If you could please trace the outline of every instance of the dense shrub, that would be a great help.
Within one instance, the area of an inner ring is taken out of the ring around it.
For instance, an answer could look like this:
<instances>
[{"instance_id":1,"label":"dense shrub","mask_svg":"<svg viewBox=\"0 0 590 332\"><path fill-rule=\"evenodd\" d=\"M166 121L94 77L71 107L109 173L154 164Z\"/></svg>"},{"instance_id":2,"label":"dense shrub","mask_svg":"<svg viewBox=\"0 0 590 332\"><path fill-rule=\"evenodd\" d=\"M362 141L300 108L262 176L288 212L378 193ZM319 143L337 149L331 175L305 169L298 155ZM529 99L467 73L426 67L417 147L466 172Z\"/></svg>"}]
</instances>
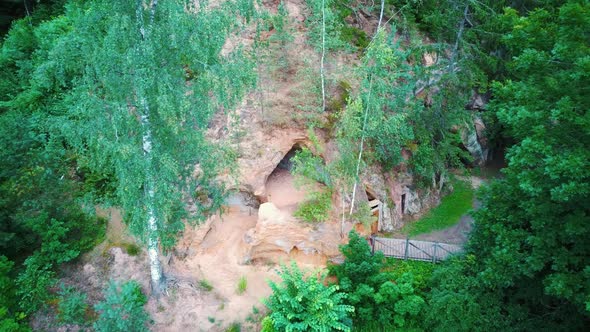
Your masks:
<instances>
[{"instance_id":1,"label":"dense shrub","mask_svg":"<svg viewBox=\"0 0 590 332\"><path fill-rule=\"evenodd\" d=\"M58 313L58 317L61 322L75 324L81 324L85 322L85 315L88 307L86 294L79 292L73 287L68 287L62 284L60 287L59 296Z\"/></svg>"},{"instance_id":2,"label":"dense shrub","mask_svg":"<svg viewBox=\"0 0 590 332\"><path fill-rule=\"evenodd\" d=\"M101 332L115 332L119 331L123 332L146 331L149 318L148 314L143 307L147 302L147 298L142 292L139 284L135 281L129 281L119 285L112 281L107 288L104 301L96 305L95 308L99 313L99 317L94 326L95 330Z\"/></svg>"},{"instance_id":3,"label":"dense shrub","mask_svg":"<svg viewBox=\"0 0 590 332\"><path fill-rule=\"evenodd\" d=\"M306 277L293 261L290 268L283 265L279 274L283 280L280 285L273 282L269 283L274 293L264 302L271 311L269 317L276 331L331 331L335 330L342 331L351 331L351 323L348 315L354 311L354 307L342 303L347 296L343 293L338 292L338 285L326 286L324 283L325 275L312 274Z\"/></svg>"},{"instance_id":4,"label":"dense shrub","mask_svg":"<svg viewBox=\"0 0 590 332\"><path fill-rule=\"evenodd\" d=\"M417 295L414 286L413 275L406 272L394 281L390 273L384 271L385 266L383 254L377 251L373 256L367 241L352 230L349 235L349 244L340 247L345 260L341 265L333 265L329 267L330 273L337 277L342 290L348 294L345 303L354 306L355 310L352 316L355 326L360 328L377 325L387 329L394 329L398 327L408 327L413 325L425 302L423 298Z\"/></svg>"}]
</instances>

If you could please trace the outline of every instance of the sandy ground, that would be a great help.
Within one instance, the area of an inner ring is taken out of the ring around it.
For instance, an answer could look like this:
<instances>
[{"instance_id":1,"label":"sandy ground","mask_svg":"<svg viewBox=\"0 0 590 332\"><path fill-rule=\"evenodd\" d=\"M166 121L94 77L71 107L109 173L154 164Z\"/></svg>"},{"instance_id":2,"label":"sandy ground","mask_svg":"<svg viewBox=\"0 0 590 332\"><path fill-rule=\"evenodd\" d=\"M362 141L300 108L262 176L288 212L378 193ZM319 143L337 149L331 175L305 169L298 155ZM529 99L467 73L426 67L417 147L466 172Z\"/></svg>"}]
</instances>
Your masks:
<instances>
[{"instance_id":1,"label":"sandy ground","mask_svg":"<svg viewBox=\"0 0 590 332\"><path fill-rule=\"evenodd\" d=\"M170 267L170 272L181 281L189 281L197 285L199 280L204 280L213 286L213 291L209 291L177 288L178 295L171 296L165 301L168 307L160 312L155 311L154 319L158 322L154 327L154 331L216 331L234 322L244 322L248 316L253 315L253 305L260 309L264 308L261 300L272 292L267 284L268 279L277 280L274 266L262 265L247 265L243 264L247 249L243 239L245 232L256 225L256 214L252 215L248 212L232 207L229 213L225 214L222 219L217 219L211 224L211 228L201 244L196 247L196 253L183 260L173 261ZM244 277L247 281L247 288L243 294L237 293L239 279Z\"/></svg>"},{"instance_id":2,"label":"sandy ground","mask_svg":"<svg viewBox=\"0 0 590 332\"><path fill-rule=\"evenodd\" d=\"M197 244L191 244L190 252L185 259L172 259L168 271L178 285L172 288L168 295L158 301L151 299L148 308L155 322L153 331L222 331L233 322L241 322L242 331L258 331L258 325L252 322L263 316L265 309L262 300L272 294L267 280L278 281L277 266L273 264L244 264L249 248L242 238L249 229L255 227L257 220L257 209L234 203L227 208L222 218L215 218L202 241ZM296 188L291 174L286 170L279 170L270 176L267 185L270 201L283 210L294 211L299 203L305 199L305 191ZM247 288L243 294L237 293L238 283L241 278L247 279ZM208 292L197 286L202 279L213 286L213 290ZM305 268L324 267L319 262L307 262L299 265ZM189 231L186 236L191 236Z\"/></svg>"}]
</instances>

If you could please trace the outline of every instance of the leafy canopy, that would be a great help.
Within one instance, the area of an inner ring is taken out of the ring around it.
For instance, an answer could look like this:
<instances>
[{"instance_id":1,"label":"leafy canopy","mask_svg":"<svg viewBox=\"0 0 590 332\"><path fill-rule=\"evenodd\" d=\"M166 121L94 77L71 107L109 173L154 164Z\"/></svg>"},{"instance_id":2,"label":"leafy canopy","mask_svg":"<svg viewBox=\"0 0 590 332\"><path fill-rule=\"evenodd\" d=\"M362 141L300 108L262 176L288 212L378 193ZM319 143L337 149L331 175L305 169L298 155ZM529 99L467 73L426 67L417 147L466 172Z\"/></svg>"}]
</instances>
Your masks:
<instances>
[{"instance_id":1,"label":"leafy canopy","mask_svg":"<svg viewBox=\"0 0 590 332\"><path fill-rule=\"evenodd\" d=\"M582 330L590 321L590 241L590 211L587 203L590 197L590 126L589 117L590 101L587 97L587 90L590 85L590 49L587 38L590 27L590 3L577 1L560 1L522 14L512 9L507 9L501 19L511 27L501 41L514 57L507 65L511 78L493 85L494 99L490 107L516 144L507 151L508 167L503 170L504 178L496 181L481 193L482 208L475 214L476 223L469 244L467 257L446 267L436 276L432 293L432 314L429 318L430 325L439 331L462 330Z\"/></svg>"}]
</instances>

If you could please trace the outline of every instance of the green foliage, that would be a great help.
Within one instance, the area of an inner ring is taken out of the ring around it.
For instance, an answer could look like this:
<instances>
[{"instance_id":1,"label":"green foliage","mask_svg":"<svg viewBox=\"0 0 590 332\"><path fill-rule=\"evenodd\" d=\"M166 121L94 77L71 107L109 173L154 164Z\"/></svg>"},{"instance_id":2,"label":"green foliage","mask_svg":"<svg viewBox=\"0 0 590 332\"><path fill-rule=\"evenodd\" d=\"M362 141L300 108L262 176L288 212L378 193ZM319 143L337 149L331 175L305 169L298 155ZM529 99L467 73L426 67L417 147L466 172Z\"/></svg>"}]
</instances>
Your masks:
<instances>
[{"instance_id":1,"label":"green foliage","mask_svg":"<svg viewBox=\"0 0 590 332\"><path fill-rule=\"evenodd\" d=\"M474 194L474 190L470 184L462 181L457 181L453 183L453 192L442 198L440 205L430 210L425 216L414 222L408 224L402 229L402 233L413 236L443 229L454 225L459 222L460 218L472 209Z\"/></svg>"},{"instance_id":2,"label":"green foliage","mask_svg":"<svg viewBox=\"0 0 590 332\"><path fill-rule=\"evenodd\" d=\"M502 19L502 13L505 7L513 7L520 11L527 11L537 6L527 1L486 0L482 1L449 1L444 3L434 0L388 0L390 11L399 14L406 30L412 30L416 27L430 35L439 44L435 44L435 50L438 55L444 55L445 49L453 49L454 59L459 67L467 69L464 73L459 73L468 85L472 84L476 88L486 89L492 80L504 78L507 73L506 62L511 58L505 47L501 42L501 37L509 30L510 25ZM463 22L464 26L463 32L459 35L459 28ZM552 7L551 0L548 4ZM464 14L467 7L467 15Z\"/></svg>"},{"instance_id":3,"label":"green foliage","mask_svg":"<svg viewBox=\"0 0 590 332\"><path fill-rule=\"evenodd\" d=\"M303 147L292 159L293 165L292 172L296 177L296 179L299 184L308 185L311 179L311 183L318 182L327 186L328 188L332 188L332 180L329 172L322 158L313 154L310 149Z\"/></svg>"},{"instance_id":4,"label":"green foliage","mask_svg":"<svg viewBox=\"0 0 590 332\"><path fill-rule=\"evenodd\" d=\"M16 311L18 298L16 297L15 286L11 273L15 264L9 260L4 256L0 256L0 331L19 332L29 331L30 329L20 322L20 321L26 317L24 313Z\"/></svg>"},{"instance_id":5,"label":"green foliage","mask_svg":"<svg viewBox=\"0 0 590 332\"><path fill-rule=\"evenodd\" d=\"M241 324L239 323L233 323L224 331L227 332L240 332L241 330Z\"/></svg>"},{"instance_id":6,"label":"green foliage","mask_svg":"<svg viewBox=\"0 0 590 332\"><path fill-rule=\"evenodd\" d=\"M68 287L61 283L58 295L58 318L61 322L69 324L83 324L85 321L86 311L88 307L86 294L79 292L73 287Z\"/></svg>"},{"instance_id":7,"label":"green foliage","mask_svg":"<svg viewBox=\"0 0 590 332\"><path fill-rule=\"evenodd\" d=\"M386 258L385 262L385 266L383 270L387 272L392 280L398 280L403 275L407 273L413 275L413 285L416 290L421 292L423 296L429 290L430 284L430 280L434 271L437 269L437 265L428 262L409 260L402 260L394 258Z\"/></svg>"},{"instance_id":8,"label":"green foliage","mask_svg":"<svg viewBox=\"0 0 590 332\"><path fill-rule=\"evenodd\" d=\"M293 165L292 172L296 178L296 185L306 187L309 193L306 201L300 204L294 214L294 216L308 222L322 222L328 220L332 205L332 191L333 183L329 168L325 164L322 158L313 154L310 149L303 147L292 159ZM327 188L316 189L318 183L324 184ZM315 136L310 128L310 136L313 140Z\"/></svg>"},{"instance_id":9,"label":"green foliage","mask_svg":"<svg viewBox=\"0 0 590 332\"><path fill-rule=\"evenodd\" d=\"M350 218L353 222L362 224L366 229L370 229L371 226L378 218L372 214L372 212L368 202L360 202L355 210L351 216L350 214Z\"/></svg>"},{"instance_id":10,"label":"green foliage","mask_svg":"<svg viewBox=\"0 0 590 332\"><path fill-rule=\"evenodd\" d=\"M47 12L42 18L36 14L29 18L17 21L2 43L0 50L0 65L3 69L0 75L0 197L0 251L16 263L10 274L16 282L17 292L11 292L12 299L5 309L3 316L15 317L13 322L20 323L25 317L23 312L30 313L44 306L51 297L48 288L54 284L55 269L61 263L73 260L81 253L93 247L104 236L106 223L81 208L80 199L83 193L75 167L75 156L65 151L63 142L48 133L47 120L51 113L46 107L64 87L62 78L68 75L69 65L64 62L48 64L43 61L56 40L68 30L69 21L63 17L51 18ZM48 79L49 74L62 70L55 80Z\"/></svg>"},{"instance_id":11,"label":"green foliage","mask_svg":"<svg viewBox=\"0 0 590 332\"><path fill-rule=\"evenodd\" d=\"M131 2L121 3L98 1L90 5L73 5L68 11L76 28L60 41L65 45L55 50L55 54L77 54L77 62L93 69L78 73L83 77L58 103L66 112L54 122L57 135L61 135L81 156L84 166L96 172L112 171L114 175L116 201L126 211L131 230L145 240L147 204L157 214L158 232L164 246L168 247L174 243L174 237L183 227L181 218L185 210L180 206L182 191L191 192L198 188L211 194L205 203L198 202L199 209L191 220L201 220L206 213L219 207L222 198L212 175L227 165L226 151L205 141L202 130L219 107L228 108L235 104L246 88L254 82L249 61L236 53L223 57L219 54L226 38L240 23L235 17L245 18L248 11L241 2L228 2L209 11L186 11L181 1L159 2L152 23L137 21L135 4ZM149 156L144 155L142 142L149 129L151 149ZM147 203L145 192L147 184L159 195ZM201 171L196 182L192 176L191 165L199 164ZM88 36L75 43L77 34ZM108 115L99 117L93 115L104 112L106 107ZM139 13L149 18L150 10ZM144 26L145 36L139 33L140 26ZM141 115L145 121L137 121ZM119 15L108 15L114 11Z\"/></svg>"},{"instance_id":12,"label":"green foliage","mask_svg":"<svg viewBox=\"0 0 590 332\"><path fill-rule=\"evenodd\" d=\"M347 296L338 292L338 285L324 286L324 280L325 276L314 273L306 277L293 261L290 268L282 264L280 274L283 283L268 282L274 293L264 301L266 305L271 311L269 316L275 330L282 331L350 331L349 314L354 311L353 307L341 303Z\"/></svg>"},{"instance_id":13,"label":"green foliage","mask_svg":"<svg viewBox=\"0 0 590 332\"><path fill-rule=\"evenodd\" d=\"M238 295L242 295L247 289L247 278L244 276L243 276L239 279L236 291Z\"/></svg>"},{"instance_id":14,"label":"green foliage","mask_svg":"<svg viewBox=\"0 0 590 332\"><path fill-rule=\"evenodd\" d=\"M129 256L136 256L141 252L141 248L137 245L132 243L127 243L125 244L124 245L125 250Z\"/></svg>"},{"instance_id":15,"label":"green foliage","mask_svg":"<svg viewBox=\"0 0 590 332\"><path fill-rule=\"evenodd\" d=\"M343 26L340 31L340 39L344 42L349 43L361 50L363 50L367 48L370 42L370 39L365 32L365 31L355 27L347 26Z\"/></svg>"},{"instance_id":16,"label":"green foliage","mask_svg":"<svg viewBox=\"0 0 590 332\"><path fill-rule=\"evenodd\" d=\"M400 39L382 29L375 36L366 49L357 73L361 83L358 94L349 99L346 109L341 113L336 132L340 154L340 160L335 168L340 178L356 179L357 157L362 152L362 158L358 168L362 170L365 166L377 163L387 170L404 163L409 165L417 184L421 186L432 185L433 179L438 179L446 175L448 167L460 166L460 159L464 154L459 147L461 140L456 128L463 125L465 116L464 108L467 98L466 93L461 93L459 81L456 76L448 73L446 68L437 66L425 67L413 60L426 52L420 43L407 49L401 46ZM431 103L425 103L417 93L429 94L433 86L425 83L433 80L435 74L438 84L447 88L432 95ZM402 150L411 155L410 160L406 161L402 156ZM363 140L363 151L358 151Z\"/></svg>"},{"instance_id":17,"label":"green foliage","mask_svg":"<svg viewBox=\"0 0 590 332\"><path fill-rule=\"evenodd\" d=\"M202 280L199 280L199 287L209 292L209 291L213 290L213 287L210 282L204 279L200 279Z\"/></svg>"},{"instance_id":18,"label":"green foliage","mask_svg":"<svg viewBox=\"0 0 590 332\"><path fill-rule=\"evenodd\" d=\"M267 317L264 317L261 323L261 331L259 332L273 332L277 331L275 330L273 322L270 316L265 316Z\"/></svg>"},{"instance_id":19,"label":"green foliage","mask_svg":"<svg viewBox=\"0 0 590 332\"><path fill-rule=\"evenodd\" d=\"M330 190L325 190L323 191L315 191L310 193L306 201L302 203L300 203L297 209L294 213L294 216L303 220L310 223L321 222L327 221L330 215L332 204L332 199L331 201L332 193Z\"/></svg>"},{"instance_id":20,"label":"green foliage","mask_svg":"<svg viewBox=\"0 0 590 332\"><path fill-rule=\"evenodd\" d=\"M495 113L506 134L510 135L515 143L507 152L508 167L503 170L504 177L492 183L479 194L483 206L474 215L476 221L465 258L456 260L435 273L431 303L432 310L427 321L432 331L515 330L565 331L584 330L590 323L588 304L590 297L590 242L590 211L587 203L590 198L590 155L588 147L590 143L588 112L590 105L586 90L590 83L588 74L590 54L586 36L590 28L590 3L576 1L544 2L531 11L520 8L507 9L499 19L510 28L500 41L512 57L506 66L510 78L493 85L494 98L489 108Z\"/></svg>"},{"instance_id":21,"label":"green foliage","mask_svg":"<svg viewBox=\"0 0 590 332\"><path fill-rule=\"evenodd\" d=\"M340 39L340 27L342 23L335 14L333 7L334 0L306 0L306 4L310 11L310 15L306 19L306 24L309 30L308 33L308 38L311 44L317 51L321 52L323 46L327 51L336 49L344 45ZM324 21L325 27L325 36L322 29L322 21Z\"/></svg>"},{"instance_id":22,"label":"green foliage","mask_svg":"<svg viewBox=\"0 0 590 332\"><path fill-rule=\"evenodd\" d=\"M140 285L135 281L128 281L120 285L114 282L110 282L105 294L105 300L94 307L99 312L99 316L93 327L96 331L103 332L114 332L145 331L150 317L143 307L147 302L146 296L142 293Z\"/></svg>"},{"instance_id":23,"label":"green foliage","mask_svg":"<svg viewBox=\"0 0 590 332\"><path fill-rule=\"evenodd\" d=\"M4 308L6 309L12 307L14 304L15 299L14 298L15 292L13 279L11 277L11 272L14 266L14 263L6 258L6 256L0 256L0 308Z\"/></svg>"},{"instance_id":24,"label":"green foliage","mask_svg":"<svg viewBox=\"0 0 590 332\"><path fill-rule=\"evenodd\" d=\"M426 326L432 331L461 331L520 330L511 325L510 320L517 316L523 317L524 312L518 312L517 307L503 308L502 296L491 289L487 290L477 279L471 270L474 266L476 257L468 255L464 258L459 258L445 263L433 273L433 288L430 295L429 308L426 317Z\"/></svg>"},{"instance_id":25,"label":"green foliage","mask_svg":"<svg viewBox=\"0 0 590 332\"><path fill-rule=\"evenodd\" d=\"M270 20L275 32L269 38L269 47L270 51L278 55L273 57L273 62L269 65L280 73L280 78L286 78L285 74L291 65L292 59L289 58L289 53L288 52L294 39L293 34L293 30L286 6L282 0L277 9L277 14L273 16ZM259 61L262 59L257 59L255 60Z\"/></svg>"},{"instance_id":26,"label":"green foliage","mask_svg":"<svg viewBox=\"0 0 590 332\"><path fill-rule=\"evenodd\" d=\"M421 312L425 302L423 298L416 294L412 273L404 273L395 279L388 273L384 271L384 258L382 253L378 252L373 255L367 241L352 230L349 234L349 243L340 248L346 260L340 265L329 265L330 274L336 276L343 292L349 294L344 302L355 307L353 317L354 326L362 329L374 326L380 326L384 330L404 327L410 327L416 324L416 319Z\"/></svg>"},{"instance_id":27,"label":"green foliage","mask_svg":"<svg viewBox=\"0 0 590 332\"><path fill-rule=\"evenodd\" d=\"M43 258L38 254L34 254L26 259L24 263L24 271L20 273L16 281L17 289L17 294L19 297L19 305L22 311L28 314L33 313L39 309L45 307L48 300L53 298L48 289L56 283L55 272L53 272L53 266L49 263L45 263Z\"/></svg>"}]
</instances>

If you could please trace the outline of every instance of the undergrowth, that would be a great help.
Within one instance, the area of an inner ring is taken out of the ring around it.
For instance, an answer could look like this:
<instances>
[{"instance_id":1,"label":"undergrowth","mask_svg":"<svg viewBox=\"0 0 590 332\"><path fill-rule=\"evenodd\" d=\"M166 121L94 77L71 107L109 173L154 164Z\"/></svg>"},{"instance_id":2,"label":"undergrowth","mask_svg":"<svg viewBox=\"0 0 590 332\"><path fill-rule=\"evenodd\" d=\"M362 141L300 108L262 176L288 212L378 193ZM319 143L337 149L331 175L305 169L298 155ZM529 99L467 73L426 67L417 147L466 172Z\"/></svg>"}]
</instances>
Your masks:
<instances>
[{"instance_id":1,"label":"undergrowth","mask_svg":"<svg viewBox=\"0 0 590 332\"><path fill-rule=\"evenodd\" d=\"M324 192L314 192L310 194L310 198L306 201L300 204L296 211L295 210L294 216L303 220L310 223L319 222L323 222L328 220L329 214L331 207L331 191L326 191Z\"/></svg>"},{"instance_id":2,"label":"undergrowth","mask_svg":"<svg viewBox=\"0 0 590 332\"><path fill-rule=\"evenodd\" d=\"M410 273L414 276L413 285L417 290L424 292L428 286L431 277L436 265L430 262L407 260L402 260L394 258L385 258L384 268L383 271L389 273L389 274L393 280L398 280L404 273Z\"/></svg>"}]
</instances>

